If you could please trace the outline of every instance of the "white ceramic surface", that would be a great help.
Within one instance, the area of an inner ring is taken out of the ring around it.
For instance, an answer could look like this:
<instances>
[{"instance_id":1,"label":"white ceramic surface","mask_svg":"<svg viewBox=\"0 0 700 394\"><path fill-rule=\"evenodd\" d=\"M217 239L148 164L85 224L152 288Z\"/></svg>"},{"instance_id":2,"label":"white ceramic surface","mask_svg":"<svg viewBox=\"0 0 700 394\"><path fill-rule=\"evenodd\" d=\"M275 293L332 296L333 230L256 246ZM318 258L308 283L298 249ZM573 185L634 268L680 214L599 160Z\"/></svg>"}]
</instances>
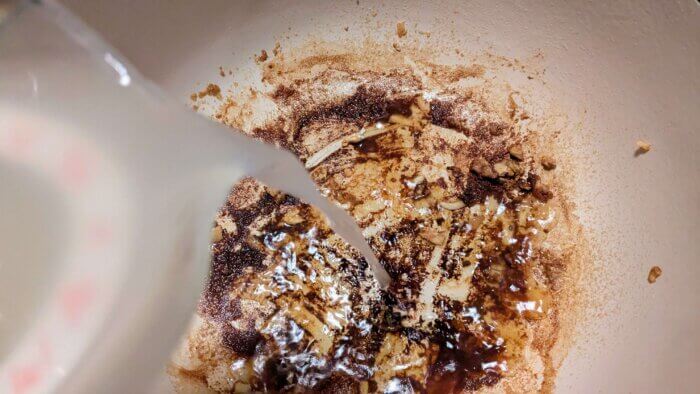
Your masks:
<instances>
[{"instance_id":1,"label":"white ceramic surface","mask_svg":"<svg viewBox=\"0 0 700 394\"><path fill-rule=\"evenodd\" d=\"M577 212L596 246L595 262L605 273L603 314L590 317L584 338L573 348L560 371L557 386L559 392L697 392L700 363L700 260L700 110L700 6L694 0L580 1L390 1L223 1L109 1L65 0L68 5L117 46L142 72L184 100L200 83L217 80L217 66L240 67L240 75L253 74L252 54L272 47L277 38L293 33L288 43L302 43L310 35L331 40L342 35L385 37L398 19L438 36L452 34L462 37L462 49L468 53L485 50L519 59L541 51L548 89L578 128L562 135L580 145L579 158L588 168L577 176ZM635 141L641 137L652 142L653 150L644 156L634 157ZM652 265L662 266L664 274L655 285L648 285L645 278ZM371 24L366 21L371 8L379 12Z\"/></svg>"}]
</instances>

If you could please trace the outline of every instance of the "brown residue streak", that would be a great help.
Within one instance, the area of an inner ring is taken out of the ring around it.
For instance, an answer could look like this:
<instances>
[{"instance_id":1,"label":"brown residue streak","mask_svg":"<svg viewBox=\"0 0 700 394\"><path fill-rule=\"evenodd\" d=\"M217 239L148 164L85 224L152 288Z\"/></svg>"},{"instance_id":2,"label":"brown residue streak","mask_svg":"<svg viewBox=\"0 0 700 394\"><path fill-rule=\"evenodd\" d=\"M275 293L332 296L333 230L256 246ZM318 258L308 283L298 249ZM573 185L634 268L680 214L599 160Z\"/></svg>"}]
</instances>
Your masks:
<instances>
[{"instance_id":1,"label":"brown residue streak","mask_svg":"<svg viewBox=\"0 0 700 394\"><path fill-rule=\"evenodd\" d=\"M353 60L353 56L346 54L335 54L327 55L315 55L304 58L299 64L299 68L310 68L316 65L325 65L330 68L346 69L347 65Z\"/></svg>"},{"instance_id":2,"label":"brown residue streak","mask_svg":"<svg viewBox=\"0 0 700 394\"><path fill-rule=\"evenodd\" d=\"M297 122L298 131L312 122L329 119L356 122L360 125L380 120L386 118L390 115L390 108L405 105L408 100L390 102L387 100L385 92L374 88L361 85L353 95L337 104L333 104L309 111L301 116Z\"/></svg>"},{"instance_id":3,"label":"brown residue streak","mask_svg":"<svg viewBox=\"0 0 700 394\"><path fill-rule=\"evenodd\" d=\"M485 68L478 64L469 65L447 66L430 63L426 63L426 66L429 67L433 76L442 80L448 83L455 83L461 80L471 78L482 78L485 72Z\"/></svg>"}]
</instances>

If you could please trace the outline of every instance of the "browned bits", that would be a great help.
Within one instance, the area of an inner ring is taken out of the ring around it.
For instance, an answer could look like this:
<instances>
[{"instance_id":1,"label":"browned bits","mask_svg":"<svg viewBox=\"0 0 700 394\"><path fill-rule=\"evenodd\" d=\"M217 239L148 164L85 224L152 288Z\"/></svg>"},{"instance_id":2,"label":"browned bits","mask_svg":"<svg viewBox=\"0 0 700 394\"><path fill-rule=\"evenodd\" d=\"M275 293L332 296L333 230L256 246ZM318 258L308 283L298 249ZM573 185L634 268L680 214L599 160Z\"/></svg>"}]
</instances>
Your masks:
<instances>
[{"instance_id":1,"label":"browned bits","mask_svg":"<svg viewBox=\"0 0 700 394\"><path fill-rule=\"evenodd\" d=\"M556 168L556 162L551 156L545 155L541 157L540 162L543 168L548 171Z\"/></svg>"},{"instance_id":2,"label":"browned bits","mask_svg":"<svg viewBox=\"0 0 700 394\"><path fill-rule=\"evenodd\" d=\"M532 195L539 200L543 202L545 202L549 200L553 197L553 194L549 187L538 182L534 187L532 191Z\"/></svg>"},{"instance_id":3,"label":"browned bits","mask_svg":"<svg viewBox=\"0 0 700 394\"><path fill-rule=\"evenodd\" d=\"M211 96L219 98L221 98L221 90L219 86L215 84L211 83L209 83L203 90L197 93L198 98L203 98L207 96Z\"/></svg>"},{"instance_id":4,"label":"browned bits","mask_svg":"<svg viewBox=\"0 0 700 394\"><path fill-rule=\"evenodd\" d=\"M390 290L370 292L364 264L340 244L307 205L268 189L237 188L234 194L252 196L249 204L230 200L217 219L220 234L214 237L212 274L200 308L202 317L216 326L212 340L229 354L235 354L236 364L262 359L261 369L231 379L221 391L245 392L260 391L383 392L389 379L400 390L475 391L495 384L512 373L501 367L520 362L526 333L523 329L543 318L554 342L559 328L549 331L546 324L558 322L546 310L558 307L548 280L564 273L566 263L556 272L524 251L546 251L539 240L555 225L546 202L554 193L539 183L540 161L523 155L538 147L519 144L531 141L514 128L509 120L485 117L469 123L464 117L468 106L493 116L474 93L428 90L417 77L394 70L382 70L381 84L370 77L342 96L317 96L307 78L278 80L265 95L281 108L280 116L250 128L251 134L291 149L309 163L313 157L323 157L311 173L318 185L359 219L362 229L380 229L368 236L371 245L395 280ZM231 372L232 361L225 357L197 370L199 378L209 379L211 367ZM336 310L326 295L347 289L343 310ZM287 336L295 330L304 331L298 343L278 342L277 333ZM436 279L435 294L420 298L428 277ZM391 365L404 365L422 363L410 373L396 374ZM455 72L445 74L450 82L481 76ZM307 370L308 359L329 366L320 370ZM337 374L337 362L361 371ZM271 63L285 72L281 59L259 66L266 70ZM339 72L327 56L317 62ZM541 269L544 282L537 284L531 273ZM320 75L321 83L336 82L337 76ZM334 321L327 321L325 311L333 311ZM257 293L262 288L275 289L276 293ZM317 156L336 144L332 154ZM318 275L328 276L325 281L310 279ZM395 50L401 50L402 40L396 39ZM531 228L542 229L530 239Z\"/></svg>"},{"instance_id":5,"label":"browned bits","mask_svg":"<svg viewBox=\"0 0 700 394\"><path fill-rule=\"evenodd\" d=\"M260 63L264 62L268 60L268 55L266 51L267 50L262 50L259 56L258 54L255 59L256 61L256 62Z\"/></svg>"},{"instance_id":6,"label":"browned bits","mask_svg":"<svg viewBox=\"0 0 700 394\"><path fill-rule=\"evenodd\" d=\"M479 157L472 162L470 168L472 172L483 177L493 179L497 178L498 174L491 165L491 164L482 157Z\"/></svg>"},{"instance_id":7,"label":"browned bits","mask_svg":"<svg viewBox=\"0 0 700 394\"><path fill-rule=\"evenodd\" d=\"M403 21L399 22L398 22L396 26L396 32L398 37L401 38L405 37L407 34L407 30Z\"/></svg>"},{"instance_id":8,"label":"browned bits","mask_svg":"<svg viewBox=\"0 0 700 394\"><path fill-rule=\"evenodd\" d=\"M524 155L522 146L520 145L514 145L509 148L509 152L510 156L516 160L521 161L524 159Z\"/></svg>"},{"instance_id":9,"label":"browned bits","mask_svg":"<svg viewBox=\"0 0 700 394\"><path fill-rule=\"evenodd\" d=\"M395 51L400 52L401 52L401 51L400 47L398 43L393 43L392 46L393 47Z\"/></svg>"},{"instance_id":10,"label":"browned bits","mask_svg":"<svg viewBox=\"0 0 700 394\"><path fill-rule=\"evenodd\" d=\"M658 266L653 266L650 270L647 278L648 282L648 283L652 284L655 283L662 273L662 269Z\"/></svg>"}]
</instances>

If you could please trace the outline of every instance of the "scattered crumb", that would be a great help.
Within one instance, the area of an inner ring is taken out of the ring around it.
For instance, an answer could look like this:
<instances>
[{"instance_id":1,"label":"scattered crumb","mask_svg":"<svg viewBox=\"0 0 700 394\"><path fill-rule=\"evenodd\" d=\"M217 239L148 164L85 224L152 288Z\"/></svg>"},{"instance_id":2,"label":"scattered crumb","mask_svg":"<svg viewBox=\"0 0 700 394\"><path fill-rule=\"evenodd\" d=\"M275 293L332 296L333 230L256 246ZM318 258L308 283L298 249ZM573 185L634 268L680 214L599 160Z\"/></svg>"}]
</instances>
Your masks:
<instances>
[{"instance_id":1,"label":"scattered crumb","mask_svg":"<svg viewBox=\"0 0 700 394\"><path fill-rule=\"evenodd\" d=\"M418 31L418 33L428 38L430 38L431 34L431 32L427 31Z\"/></svg>"},{"instance_id":2,"label":"scattered crumb","mask_svg":"<svg viewBox=\"0 0 700 394\"><path fill-rule=\"evenodd\" d=\"M226 75L225 71L224 71L223 67L220 66L219 69L219 74L221 77L225 77Z\"/></svg>"},{"instance_id":3,"label":"scattered crumb","mask_svg":"<svg viewBox=\"0 0 700 394\"><path fill-rule=\"evenodd\" d=\"M646 153L650 151L651 149L651 144L648 142L644 140L638 140L636 143L637 149L637 153L640 154Z\"/></svg>"},{"instance_id":4,"label":"scattered crumb","mask_svg":"<svg viewBox=\"0 0 700 394\"><path fill-rule=\"evenodd\" d=\"M260 54L261 55L256 56L255 60L259 63L265 62L268 58L268 54L267 54L266 50L262 50Z\"/></svg>"},{"instance_id":5,"label":"scattered crumb","mask_svg":"<svg viewBox=\"0 0 700 394\"><path fill-rule=\"evenodd\" d=\"M406 24L402 21L400 22L398 22L396 26L396 32L398 37L401 38L407 35L407 31L405 25Z\"/></svg>"},{"instance_id":6,"label":"scattered crumb","mask_svg":"<svg viewBox=\"0 0 700 394\"><path fill-rule=\"evenodd\" d=\"M554 159L550 156L544 155L546 156L542 156L540 162L543 168L548 171L556 168L556 163Z\"/></svg>"},{"instance_id":7,"label":"scattered crumb","mask_svg":"<svg viewBox=\"0 0 700 394\"><path fill-rule=\"evenodd\" d=\"M662 273L662 269L658 266L653 266L650 270L648 276L647 281L648 279L648 283L652 284L655 283Z\"/></svg>"},{"instance_id":8,"label":"scattered crumb","mask_svg":"<svg viewBox=\"0 0 700 394\"><path fill-rule=\"evenodd\" d=\"M349 29L349 28L350 27L346 26L342 29L347 32Z\"/></svg>"},{"instance_id":9,"label":"scattered crumb","mask_svg":"<svg viewBox=\"0 0 700 394\"><path fill-rule=\"evenodd\" d=\"M204 89L197 93L198 98L203 98L206 96L212 96L221 99L221 90L219 86L215 84L211 83L209 83Z\"/></svg>"},{"instance_id":10,"label":"scattered crumb","mask_svg":"<svg viewBox=\"0 0 700 394\"><path fill-rule=\"evenodd\" d=\"M198 97L197 93L193 93L190 95L190 99L193 101L196 101Z\"/></svg>"},{"instance_id":11,"label":"scattered crumb","mask_svg":"<svg viewBox=\"0 0 700 394\"><path fill-rule=\"evenodd\" d=\"M399 43L393 43L392 46L397 52L401 52L401 50L398 44Z\"/></svg>"}]
</instances>

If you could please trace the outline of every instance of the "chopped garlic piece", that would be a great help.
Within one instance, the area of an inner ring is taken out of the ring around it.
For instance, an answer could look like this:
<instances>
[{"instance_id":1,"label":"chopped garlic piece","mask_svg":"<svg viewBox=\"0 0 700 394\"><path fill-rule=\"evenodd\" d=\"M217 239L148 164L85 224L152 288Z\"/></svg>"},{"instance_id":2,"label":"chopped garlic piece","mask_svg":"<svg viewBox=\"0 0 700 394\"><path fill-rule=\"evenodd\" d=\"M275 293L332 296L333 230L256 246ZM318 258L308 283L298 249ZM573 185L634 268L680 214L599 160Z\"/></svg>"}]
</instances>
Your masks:
<instances>
[{"instance_id":1,"label":"chopped garlic piece","mask_svg":"<svg viewBox=\"0 0 700 394\"><path fill-rule=\"evenodd\" d=\"M651 149L651 144L648 142L644 140L638 140L636 143L637 147L639 152L644 153L646 153L650 151Z\"/></svg>"}]
</instances>

